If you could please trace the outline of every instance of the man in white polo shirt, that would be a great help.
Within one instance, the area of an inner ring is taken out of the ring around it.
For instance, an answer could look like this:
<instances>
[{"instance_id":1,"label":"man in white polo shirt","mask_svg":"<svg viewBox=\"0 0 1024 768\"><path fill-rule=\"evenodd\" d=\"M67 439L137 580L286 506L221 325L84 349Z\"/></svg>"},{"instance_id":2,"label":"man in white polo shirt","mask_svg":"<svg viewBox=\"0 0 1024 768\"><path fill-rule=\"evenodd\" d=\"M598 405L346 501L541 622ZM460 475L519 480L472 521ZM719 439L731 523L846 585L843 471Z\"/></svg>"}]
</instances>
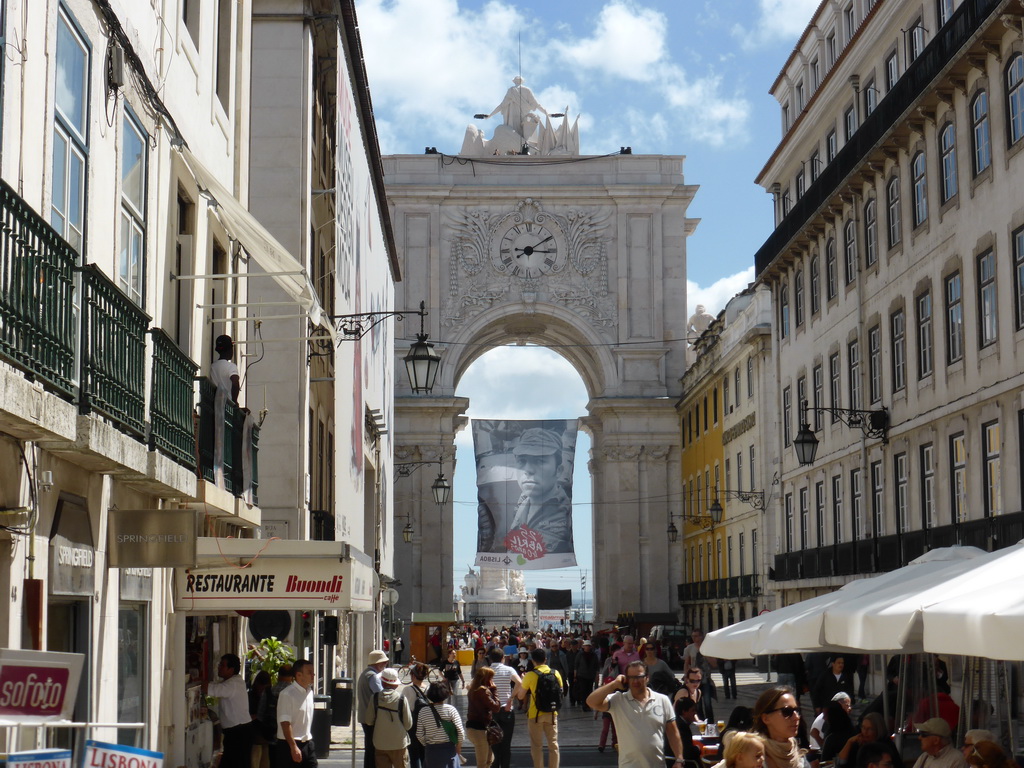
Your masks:
<instances>
[{"instance_id":1,"label":"man in white polo shirt","mask_svg":"<svg viewBox=\"0 0 1024 768\"><path fill-rule=\"evenodd\" d=\"M277 708L278 723L277 768L316 768L318 763L312 738L312 724L314 705L312 688L314 680L313 664L305 659L293 663L294 682L279 693Z\"/></svg>"},{"instance_id":2,"label":"man in white polo shirt","mask_svg":"<svg viewBox=\"0 0 1024 768\"><path fill-rule=\"evenodd\" d=\"M626 666L625 675L620 675L612 682L597 689L587 697L586 705L597 711L611 713L618 739L619 755L618 765L642 768L665 765L664 744L666 736L674 755L683 755L682 744L676 724L671 699L648 688L646 667L642 661L632 661ZM673 765L682 766L683 760L679 757Z\"/></svg>"}]
</instances>

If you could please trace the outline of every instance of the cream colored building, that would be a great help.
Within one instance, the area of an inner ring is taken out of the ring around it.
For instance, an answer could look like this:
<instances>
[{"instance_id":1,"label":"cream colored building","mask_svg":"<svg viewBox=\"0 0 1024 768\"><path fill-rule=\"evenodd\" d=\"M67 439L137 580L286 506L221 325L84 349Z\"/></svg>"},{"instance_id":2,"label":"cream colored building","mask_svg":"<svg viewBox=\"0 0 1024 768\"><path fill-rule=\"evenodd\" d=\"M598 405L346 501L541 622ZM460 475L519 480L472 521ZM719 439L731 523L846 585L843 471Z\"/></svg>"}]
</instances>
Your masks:
<instances>
[{"instance_id":1,"label":"cream colored building","mask_svg":"<svg viewBox=\"0 0 1024 768\"><path fill-rule=\"evenodd\" d=\"M1024 176L1024 44L1020 3L996 0L923 3L856 0L821 4L772 89L782 109L782 140L757 179L776 200L777 228L756 256L757 284L771 288L775 305L773 343L783 428L771 450L780 457L781 497L776 540L767 543L774 554L775 583L786 603L835 587L853 577L896 568L932 547L960 543L990 549L1012 545L1024 535L1021 493L1024 363L1024 208L1020 193ZM792 444L802 424L802 400L817 408L888 412L887 442L824 411L811 411L807 418L820 443L813 465L800 466Z\"/></svg>"}]
</instances>

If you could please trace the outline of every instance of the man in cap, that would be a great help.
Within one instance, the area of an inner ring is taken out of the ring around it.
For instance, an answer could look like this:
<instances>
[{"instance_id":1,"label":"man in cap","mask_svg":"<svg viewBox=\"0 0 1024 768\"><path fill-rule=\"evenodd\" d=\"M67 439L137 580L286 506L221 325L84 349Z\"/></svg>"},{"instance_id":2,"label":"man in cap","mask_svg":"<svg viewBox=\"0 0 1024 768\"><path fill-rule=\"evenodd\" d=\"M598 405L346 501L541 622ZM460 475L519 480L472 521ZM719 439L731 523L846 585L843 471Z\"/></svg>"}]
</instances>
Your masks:
<instances>
[{"instance_id":1,"label":"man in cap","mask_svg":"<svg viewBox=\"0 0 1024 768\"><path fill-rule=\"evenodd\" d=\"M920 740L922 753L915 763L913 768L967 768L967 764L962 753L951 745L952 735L949 723L941 717L935 717L915 725Z\"/></svg>"},{"instance_id":2,"label":"man in cap","mask_svg":"<svg viewBox=\"0 0 1024 768\"><path fill-rule=\"evenodd\" d=\"M558 482L562 461L562 437L555 431L539 428L531 428L524 431L513 450L520 476L519 481L522 492L509 530L512 534L518 529L529 529L539 532L544 539L545 553L573 553L571 515L571 500Z\"/></svg>"},{"instance_id":3,"label":"man in cap","mask_svg":"<svg viewBox=\"0 0 1024 768\"><path fill-rule=\"evenodd\" d=\"M373 736L374 726L368 719L369 710L373 702L374 694L379 693L383 690L380 674L388 666L388 655L381 650L373 650L368 655L367 667L361 672L357 682L357 717L363 729L364 735L364 768L375 768L375 752L373 744Z\"/></svg>"},{"instance_id":4,"label":"man in cap","mask_svg":"<svg viewBox=\"0 0 1024 768\"><path fill-rule=\"evenodd\" d=\"M399 690L400 682L396 669L386 668L379 674L383 690L375 694L367 711L367 719L373 728L373 742L376 764L380 768L406 768L409 764L406 748L410 742L409 733L413 726L412 716L408 700Z\"/></svg>"},{"instance_id":5,"label":"man in cap","mask_svg":"<svg viewBox=\"0 0 1024 768\"><path fill-rule=\"evenodd\" d=\"M584 712L590 711L585 700L594 689L596 681L600 673L600 659L594 651L591 639L585 639L582 644L582 650L576 658L574 671L577 691L576 698L582 703Z\"/></svg>"}]
</instances>

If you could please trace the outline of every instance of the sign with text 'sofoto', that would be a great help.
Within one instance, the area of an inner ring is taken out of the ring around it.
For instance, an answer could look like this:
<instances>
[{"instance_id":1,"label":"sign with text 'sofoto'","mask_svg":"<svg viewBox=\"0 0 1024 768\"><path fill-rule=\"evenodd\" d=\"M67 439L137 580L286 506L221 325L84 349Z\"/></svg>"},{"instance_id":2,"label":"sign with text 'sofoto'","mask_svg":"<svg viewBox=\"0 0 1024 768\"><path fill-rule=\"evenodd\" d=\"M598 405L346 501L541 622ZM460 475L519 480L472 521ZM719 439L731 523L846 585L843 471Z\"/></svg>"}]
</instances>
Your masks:
<instances>
[{"instance_id":1,"label":"sign with text 'sofoto'","mask_svg":"<svg viewBox=\"0 0 1024 768\"><path fill-rule=\"evenodd\" d=\"M0 726L32 724L72 719L84 658L83 654L9 649L0 649Z\"/></svg>"}]
</instances>

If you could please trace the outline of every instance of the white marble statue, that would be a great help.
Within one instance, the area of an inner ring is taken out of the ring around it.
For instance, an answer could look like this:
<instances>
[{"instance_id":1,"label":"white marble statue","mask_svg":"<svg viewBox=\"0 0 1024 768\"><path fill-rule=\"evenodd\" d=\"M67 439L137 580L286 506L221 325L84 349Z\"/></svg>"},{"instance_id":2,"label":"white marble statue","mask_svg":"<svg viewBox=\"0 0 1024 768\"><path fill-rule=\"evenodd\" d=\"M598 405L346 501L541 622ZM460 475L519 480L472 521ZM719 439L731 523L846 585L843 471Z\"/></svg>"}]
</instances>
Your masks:
<instances>
[{"instance_id":1,"label":"white marble statue","mask_svg":"<svg viewBox=\"0 0 1024 768\"><path fill-rule=\"evenodd\" d=\"M512 596L519 597L525 597L526 593L525 589L523 572L519 570L513 570L509 572L509 591Z\"/></svg>"},{"instance_id":2,"label":"white marble statue","mask_svg":"<svg viewBox=\"0 0 1024 768\"><path fill-rule=\"evenodd\" d=\"M562 124L556 128L552 125L550 113L538 102L530 88L523 84L523 78L516 76L502 101L490 114L476 117L487 119L501 113L503 124L496 126L492 139L487 139L484 131L471 123L466 130L461 155L470 157L499 156L527 154L537 156L559 155L579 156L578 117L570 127L568 120L568 106L562 115ZM545 118L542 125L541 114Z\"/></svg>"},{"instance_id":3,"label":"white marble statue","mask_svg":"<svg viewBox=\"0 0 1024 768\"><path fill-rule=\"evenodd\" d=\"M694 336L699 336L706 330L714 319L712 315L707 312L704 305L700 304L696 306L696 311L689 319L687 325L688 329L688 333Z\"/></svg>"}]
</instances>

